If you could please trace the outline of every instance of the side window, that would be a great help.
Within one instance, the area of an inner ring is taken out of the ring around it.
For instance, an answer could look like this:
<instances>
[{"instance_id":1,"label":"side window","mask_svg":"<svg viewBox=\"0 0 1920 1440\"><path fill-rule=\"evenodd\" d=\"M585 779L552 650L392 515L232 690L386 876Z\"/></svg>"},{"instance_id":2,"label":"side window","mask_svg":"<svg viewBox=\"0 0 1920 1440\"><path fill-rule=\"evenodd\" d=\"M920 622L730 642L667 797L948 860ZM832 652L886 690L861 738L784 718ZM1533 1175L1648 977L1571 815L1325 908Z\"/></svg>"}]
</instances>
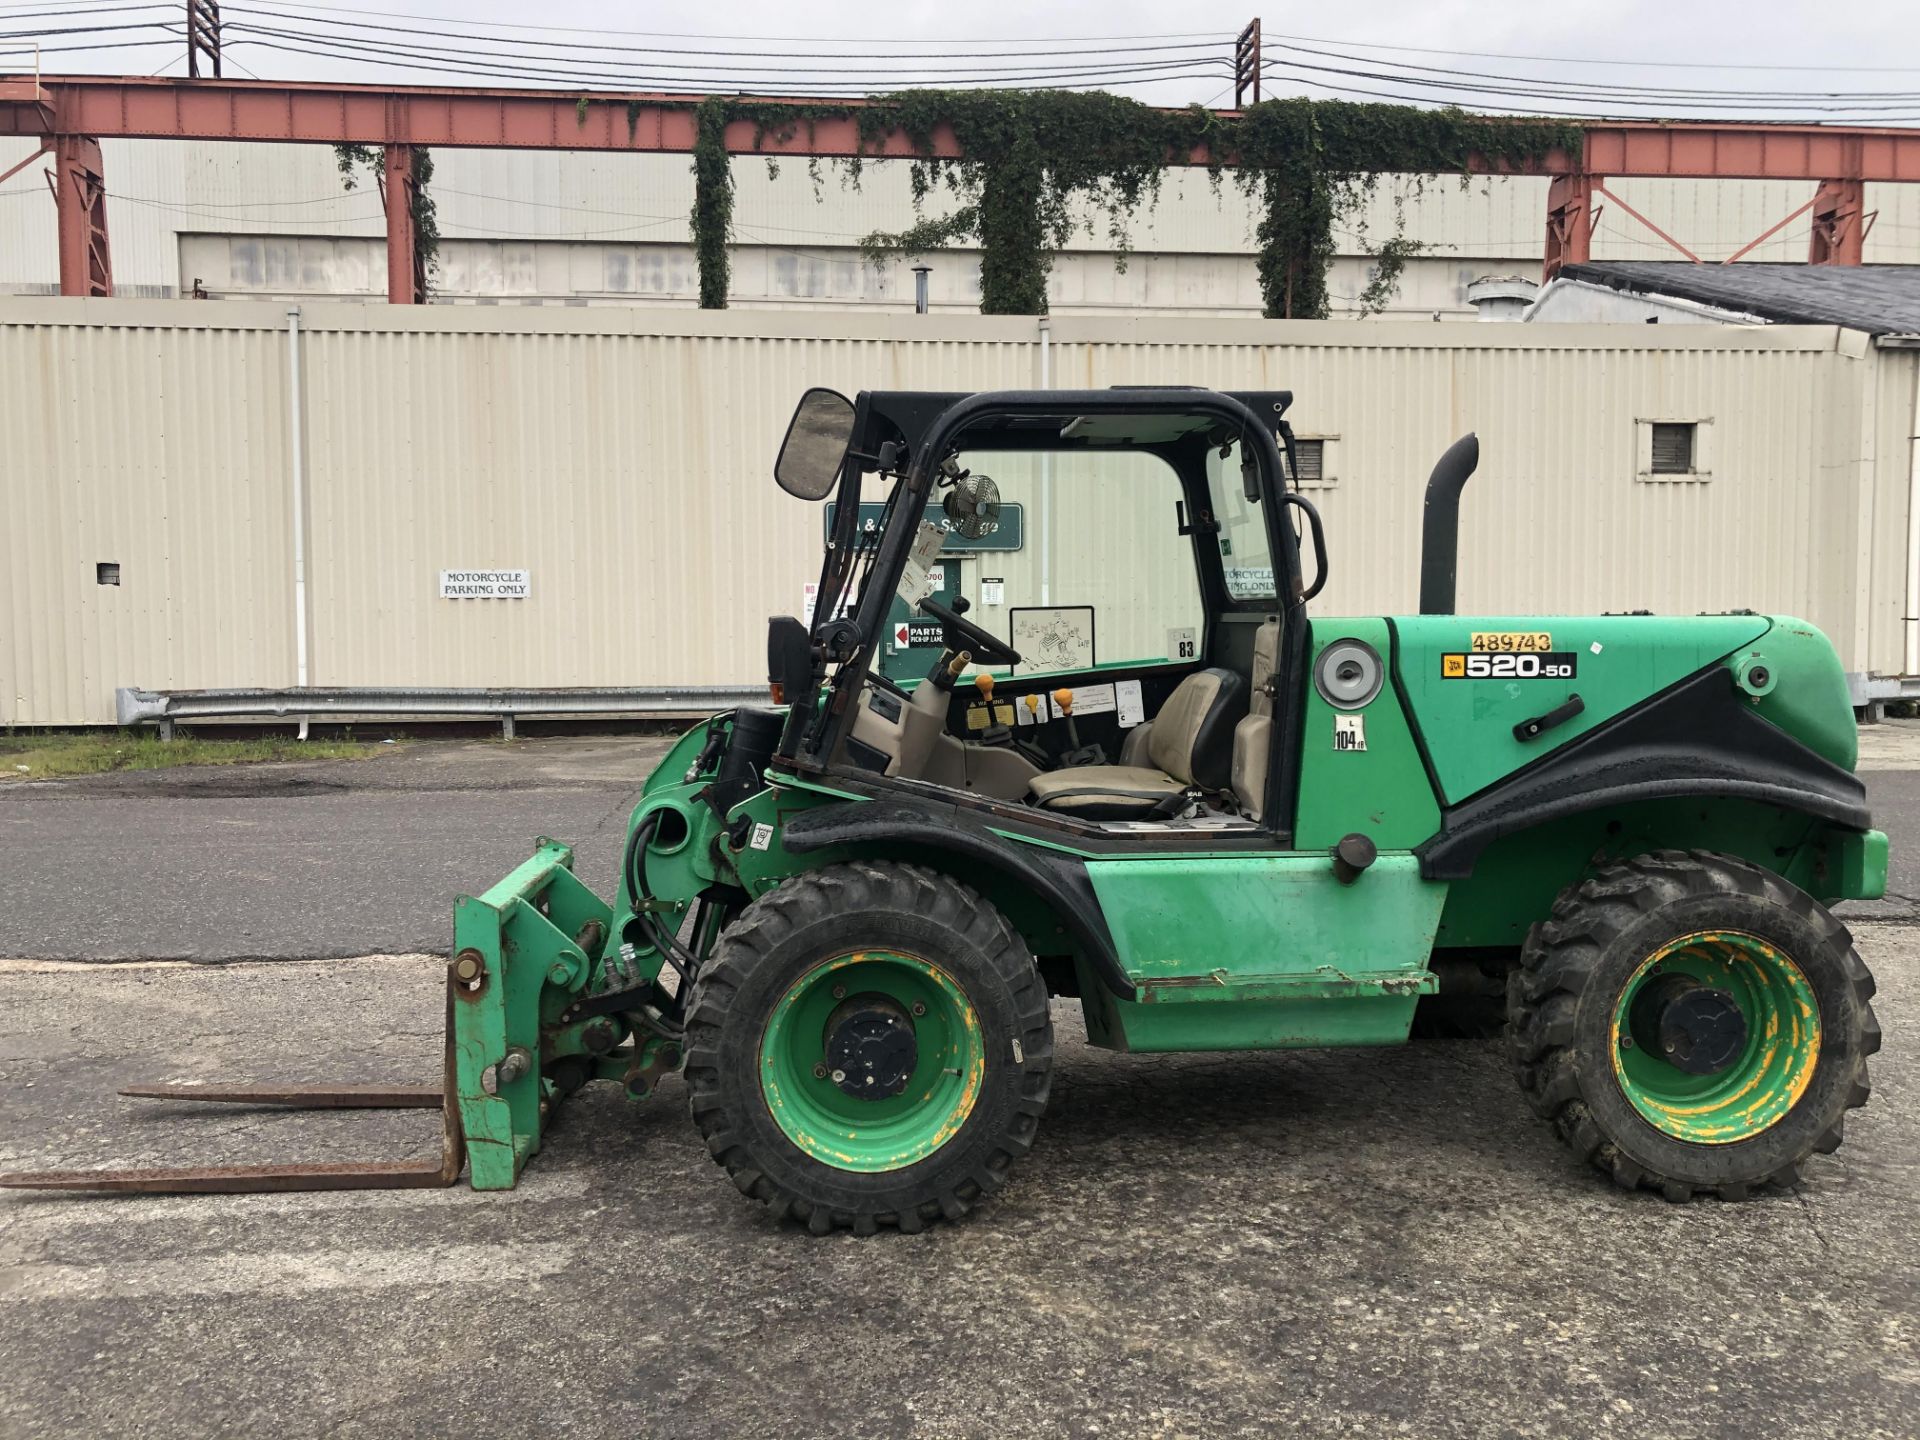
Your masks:
<instances>
[{"instance_id":1,"label":"side window","mask_svg":"<svg viewBox=\"0 0 1920 1440\"><path fill-rule=\"evenodd\" d=\"M1226 587L1231 599L1248 602L1271 601L1277 596L1275 571L1262 508L1245 499L1240 468L1240 448L1236 443L1223 459L1216 450L1208 456L1208 477L1216 514L1221 526L1218 538Z\"/></svg>"},{"instance_id":2,"label":"side window","mask_svg":"<svg viewBox=\"0 0 1920 1440\"><path fill-rule=\"evenodd\" d=\"M1179 534L1176 507L1182 492L1172 468L1156 457L1135 452L1071 453L978 452L961 456L962 465L993 477L1002 501L1002 520L996 548L951 549L942 556L946 582L971 602L969 618L1022 651L1021 675L1084 669L1090 666L1193 660L1202 634L1204 617L1190 539Z\"/></svg>"}]
</instances>

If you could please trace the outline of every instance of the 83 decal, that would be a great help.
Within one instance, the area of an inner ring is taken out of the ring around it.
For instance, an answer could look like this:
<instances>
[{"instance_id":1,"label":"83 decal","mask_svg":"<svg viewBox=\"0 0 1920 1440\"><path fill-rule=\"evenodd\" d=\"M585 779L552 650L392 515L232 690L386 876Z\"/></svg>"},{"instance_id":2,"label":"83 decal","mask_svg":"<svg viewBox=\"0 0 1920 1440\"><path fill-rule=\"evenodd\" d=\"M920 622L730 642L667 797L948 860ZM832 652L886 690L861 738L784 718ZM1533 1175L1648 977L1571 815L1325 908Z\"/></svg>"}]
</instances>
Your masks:
<instances>
[{"instance_id":1,"label":"83 decal","mask_svg":"<svg viewBox=\"0 0 1920 1440\"><path fill-rule=\"evenodd\" d=\"M1442 679L1537 680L1569 680L1576 677L1578 656L1575 652L1457 652L1442 654Z\"/></svg>"}]
</instances>

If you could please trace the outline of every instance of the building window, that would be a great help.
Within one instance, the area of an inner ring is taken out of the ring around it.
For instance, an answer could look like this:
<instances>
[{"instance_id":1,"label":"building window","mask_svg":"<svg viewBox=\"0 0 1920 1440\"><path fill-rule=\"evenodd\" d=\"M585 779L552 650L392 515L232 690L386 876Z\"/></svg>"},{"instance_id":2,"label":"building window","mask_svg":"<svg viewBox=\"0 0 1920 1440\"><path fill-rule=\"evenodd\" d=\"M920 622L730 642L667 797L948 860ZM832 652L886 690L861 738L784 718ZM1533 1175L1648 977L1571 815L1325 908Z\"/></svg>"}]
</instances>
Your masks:
<instances>
[{"instance_id":1,"label":"building window","mask_svg":"<svg viewBox=\"0 0 1920 1440\"><path fill-rule=\"evenodd\" d=\"M1656 422L1651 425L1651 473L1658 475L1685 475L1694 473L1696 426L1690 422Z\"/></svg>"},{"instance_id":2,"label":"building window","mask_svg":"<svg viewBox=\"0 0 1920 1440\"><path fill-rule=\"evenodd\" d=\"M104 585L119 586L121 582L120 577L120 565L116 562L96 562L96 581L98 585Z\"/></svg>"}]
</instances>

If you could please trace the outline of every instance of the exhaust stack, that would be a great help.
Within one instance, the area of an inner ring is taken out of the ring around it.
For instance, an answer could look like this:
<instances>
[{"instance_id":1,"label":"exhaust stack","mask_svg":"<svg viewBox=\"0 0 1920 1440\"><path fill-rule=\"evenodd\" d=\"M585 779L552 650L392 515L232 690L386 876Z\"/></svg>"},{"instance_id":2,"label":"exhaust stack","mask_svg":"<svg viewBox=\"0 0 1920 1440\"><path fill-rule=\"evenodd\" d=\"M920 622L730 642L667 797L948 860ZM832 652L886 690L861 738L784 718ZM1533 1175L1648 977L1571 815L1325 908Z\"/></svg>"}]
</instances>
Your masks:
<instances>
[{"instance_id":1,"label":"exhaust stack","mask_svg":"<svg viewBox=\"0 0 1920 1440\"><path fill-rule=\"evenodd\" d=\"M1455 608L1459 519L1459 497L1464 486L1477 467L1480 449L1476 434L1469 434L1454 442L1441 457L1429 477L1424 505L1419 606L1421 614L1452 614Z\"/></svg>"}]
</instances>

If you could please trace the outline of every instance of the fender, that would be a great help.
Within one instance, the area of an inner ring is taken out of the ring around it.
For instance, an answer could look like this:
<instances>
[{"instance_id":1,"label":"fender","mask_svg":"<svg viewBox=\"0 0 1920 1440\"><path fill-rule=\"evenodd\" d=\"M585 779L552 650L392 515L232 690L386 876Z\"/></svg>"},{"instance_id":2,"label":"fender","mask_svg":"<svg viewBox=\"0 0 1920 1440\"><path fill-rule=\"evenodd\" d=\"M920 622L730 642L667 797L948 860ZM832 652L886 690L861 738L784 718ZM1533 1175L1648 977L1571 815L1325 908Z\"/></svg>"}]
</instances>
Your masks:
<instances>
[{"instance_id":1,"label":"fender","mask_svg":"<svg viewBox=\"0 0 1920 1440\"><path fill-rule=\"evenodd\" d=\"M877 845L889 848L909 847L941 854L984 866L1030 890L1059 915L1069 934L1084 953L1105 987L1119 998L1134 1001L1137 991L1122 966L1084 864L1076 857L1018 844L987 828L976 814L955 806L922 803L911 806L884 801L822 806L792 817L782 829L782 845L789 851L802 854L843 845Z\"/></svg>"},{"instance_id":2,"label":"fender","mask_svg":"<svg viewBox=\"0 0 1920 1440\"><path fill-rule=\"evenodd\" d=\"M1864 782L1754 712L1736 689L1730 671L1718 664L1696 672L1639 706L1575 738L1532 765L1443 811L1441 829L1415 848L1425 879L1468 879L1482 850L1495 839L1568 815L1654 799L1695 796L1749 799L1802 813L1848 830L1870 829Z\"/></svg>"}]
</instances>

